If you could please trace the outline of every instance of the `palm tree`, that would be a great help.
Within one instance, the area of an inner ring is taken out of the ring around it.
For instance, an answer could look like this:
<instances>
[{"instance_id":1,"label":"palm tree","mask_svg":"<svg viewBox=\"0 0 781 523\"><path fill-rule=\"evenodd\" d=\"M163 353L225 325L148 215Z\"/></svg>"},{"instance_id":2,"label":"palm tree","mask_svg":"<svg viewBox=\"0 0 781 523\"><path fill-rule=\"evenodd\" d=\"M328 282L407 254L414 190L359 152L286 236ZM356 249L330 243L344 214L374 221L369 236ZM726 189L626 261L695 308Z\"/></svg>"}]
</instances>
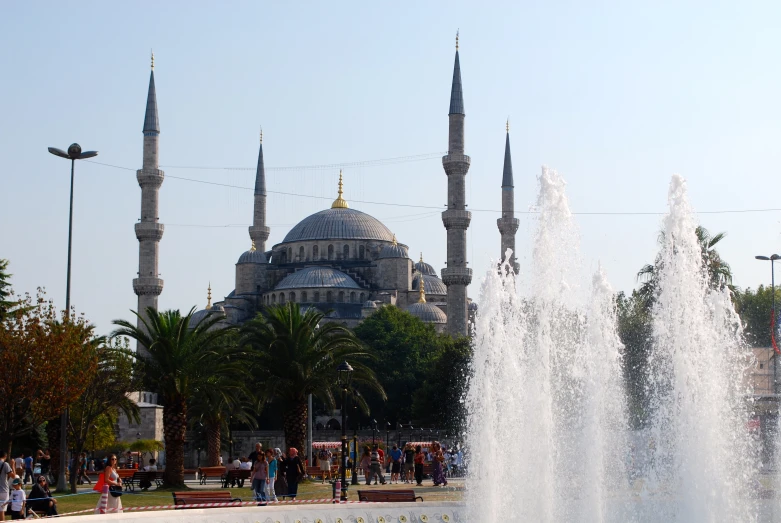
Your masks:
<instances>
[{"instance_id":1,"label":"palm tree","mask_svg":"<svg viewBox=\"0 0 781 523\"><path fill-rule=\"evenodd\" d=\"M239 350L224 343L226 335L231 332L231 328L212 328L223 319L221 315L214 314L205 318L192 328L190 323L195 307L184 316L177 310L158 311L149 306L143 316L134 311L142 324L138 327L125 320L116 320L112 322L119 327L111 336L126 336L135 340L145 347L148 355L138 355L146 384L160 395L163 405L163 424L166 453L166 465L164 475L164 483L169 486L184 487L184 444L187 425L188 401L195 392L207 386L211 380L240 375L243 365Z\"/></svg>"},{"instance_id":2,"label":"palm tree","mask_svg":"<svg viewBox=\"0 0 781 523\"><path fill-rule=\"evenodd\" d=\"M254 363L254 374L258 379L257 384L263 401L280 401L284 408L283 420L287 447L304 449L306 441L307 400L309 393L330 408L335 408L334 394L337 389L336 366L343 361L348 361L353 368L353 386L365 385L375 390L385 399L385 393L374 373L365 363L373 359L370 349L363 345L349 329L335 323L320 323L326 315L313 307L303 312L297 303L288 303L267 308L265 316L260 314L242 327L240 344L250 353ZM355 398L365 407L365 403L360 395L354 394Z\"/></svg>"},{"instance_id":3,"label":"palm tree","mask_svg":"<svg viewBox=\"0 0 781 523\"><path fill-rule=\"evenodd\" d=\"M709 281L711 287L717 289L728 287L732 290L732 277L730 265L722 259L715 247L727 234L723 232L711 236L708 230L698 225L695 231L701 251L702 267L707 273ZM653 264L647 264L637 273L637 278L641 283L638 293L645 307L649 309L655 299L658 288L658 278L662 262L660 253ZM658 242L661 246L665 240L664 231L659 236Z\"/></svg>"}]
</instances>

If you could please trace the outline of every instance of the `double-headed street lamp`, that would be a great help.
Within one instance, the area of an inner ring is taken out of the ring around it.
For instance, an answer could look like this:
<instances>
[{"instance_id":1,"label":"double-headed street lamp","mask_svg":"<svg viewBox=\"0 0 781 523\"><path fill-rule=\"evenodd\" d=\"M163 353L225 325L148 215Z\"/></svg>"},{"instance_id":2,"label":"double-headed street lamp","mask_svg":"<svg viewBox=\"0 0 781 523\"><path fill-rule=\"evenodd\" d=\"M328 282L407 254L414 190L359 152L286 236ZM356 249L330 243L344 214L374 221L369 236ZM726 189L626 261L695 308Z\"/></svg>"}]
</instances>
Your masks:
<instances>
[{"instance_id":1,"label":"double-headed street lamp","mask_svg":"<svg viewBox=\"0 0 781 523\"><path fill-rule=\"evenodd\" d=\"M67 152L57 148L49 147L48 150L51 154L67 159L71 160L70 199L68 239L66 291L66 306L67 318L70 318L71 261L72 243L73 205L74 179L75 161L78 160L94 157L98 155L98 151L90 151L82 152L81 146L76 143L72 143L68 148ZM67 442L68 410L66 409L61 416L60 441L60 456L58 470L57 491L65 491L67 488L67 483L65 477L66 471L67 451L68 453Z\"/></svg>"},{"instance_id":2,"label":"double-headed street lamp","mask_svg":"<svg viewBox=\"0 0 781 523\"><path fill-rule=\"evenodd\" d=\"M348 486L346 480L347 456L346 414L346 398L352 375L353 369L348 362L344 361L337 367L337 384L342 390L342 403L341 407L342 421L341 425L342 433L341 483L341 488L340 501L347 502L347 492Z\"/></svg>"},{"instance_id":3,"label":"double-headed street lamp","mask_svg":"<svg viewBox=\"0 0 781 523\"><path fill-rule=\"evenodd\" d=\"M773 254L769 256L758 255L754 257L758 260L770 261L771 267L771 290L772 298L771 321L771 338L775 337L776 322L775 303L774 276L774 261L781 259L781 257L777 254ZM775 351L775 347L773 347L773 355L774 359L773 370L773 387L772 389L774 394L778 394L778 381L777 377L778 359L777 355Z\"/></svg>"}]
</instances>

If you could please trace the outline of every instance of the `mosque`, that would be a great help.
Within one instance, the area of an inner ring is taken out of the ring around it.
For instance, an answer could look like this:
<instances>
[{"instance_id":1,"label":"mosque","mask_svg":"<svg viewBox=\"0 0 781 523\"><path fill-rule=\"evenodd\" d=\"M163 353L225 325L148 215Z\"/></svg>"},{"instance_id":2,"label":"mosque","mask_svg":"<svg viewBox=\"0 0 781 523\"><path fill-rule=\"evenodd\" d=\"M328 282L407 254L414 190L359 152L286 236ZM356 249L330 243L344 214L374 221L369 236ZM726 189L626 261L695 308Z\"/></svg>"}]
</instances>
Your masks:
<instances>
[{"instance_id":1,"label":"mosque","mask_svg":"<svg viewBox=\"0 0 781 523\"><path fill-rule=\"evenodd\" d=\"M442 159L447 181L447 209L441 214L447 238L447 263L440 277L434 267L423 260L422 252L418 263L411 260L408 246L400 242L384 224L368 214L352 208L345 197L343 176L340 172L337 196L330 207L304 218L289 231L281 242L268 248L266 242L270 234L266 212L267 195L262 133L255 180L253 220L249 230L251 248L239 255L235 268L235 289L222 299L212 303L210 287L206 308L195 313L194 321L199 321L213 313L222 314L226 324L240 324L252 318L265 306L293 302L328 312L327 319L352 328L383 305L396 305L451 335L466 335L477 305L466 295L473 271L467 267L466 232L472 218L465 201L465 179L471 160L464 152L464 106L457 38L450 99L448 153ZM132 284L138 299L138 312L157 305L157 300L164 287L158 273L159 244L165 228L158 220L158 193L165 176L158 166L158 142L160 129L155 88L153 56L144 123L143 167L136 174L142 192L141 219L135 227L139 245L139 274ZM514 193L508 125L501 190L502 214L497 223L501 236L501 260L509 248L515 253L515 235L519 224L514 215ZM509 265L517 272L517 265L512 258Z\"/></svg>"}]
</instances>

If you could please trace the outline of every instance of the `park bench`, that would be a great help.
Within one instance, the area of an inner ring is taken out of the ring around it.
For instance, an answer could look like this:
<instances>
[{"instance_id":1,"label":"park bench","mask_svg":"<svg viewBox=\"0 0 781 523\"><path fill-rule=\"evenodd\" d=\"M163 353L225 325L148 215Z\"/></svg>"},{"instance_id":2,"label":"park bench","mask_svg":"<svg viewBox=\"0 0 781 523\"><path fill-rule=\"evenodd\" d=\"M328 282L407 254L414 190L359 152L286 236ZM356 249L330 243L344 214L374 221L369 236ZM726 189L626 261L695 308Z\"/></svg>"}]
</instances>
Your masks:
<instances>
[{"instance_id":1,"label":"park bench","mask_svg":"<svg viewBox=\"0 0 781 523\"><path fill-rule=\"evenodd\" d=\"M321 479L323 478L323 472L319 466L307 466L306 469L307 476L312 479L316 478ZM341 467L334 465L333 464L330 471L331 479L333 479L341 477Z\"/></svg>"},{"instance_id":2,"label":"park bench","mask_svg":"<svg viewBox=\"0 0 781 523\"><path fill-rule=\"evenodd\" d=\"M172 492L175 508L180 509L193 508L188 505L196 505L206 503L228 503L232 502L241 503L241 498L232 498L230 491L187 491L183 492ZM209 508L207 507L197 507L200 508Z\"/></svg>"},{"instance_id":3,"label":"park bench","mask_svg":"<svg viewBox=\"0 0 781 523\"><path fill-rule=\"evenodd\" d=\"M358 490L359 501L364 502L415 502L418 500L423 501L422 496L415 496L414 490L409 489L407 490L402 489L398 490Z\"/></svg>"},{"instance_id":4,"label":"park bench","mask_svg":"<svg viewBox=\"0 0 781 523\"><path fill-rule=\"evenodd\" d=\"M145 471L139 470L135 471L134 475L126 481L126 487L134 491L136 486L140 486L145 479L159 488L162 484L163 476L163 471Z\"/></svg>"},{"instance_id":5,"label":"park bench","mask_svg":"<svg viewBox=\"0 0 781 523\"><path fill-rule=\"evenodd\" d=\"M200 480L200 484L205 484L208 479L217 479L221 481L226 473L226 467L222 466L215 466L211 467L201 467L198 469Z\"/></svg>"},{"instance_id":6,"label":"park bench","mask_svg":"<svg viewBox=\"0 0 781 523\"><path fill-rule=\"evenodd\" d=\"M119 477L122 481L125 490L132 490L134 487L133 478L137 471L136 469L115 469Z\"/></svg>"},{"instance_id":7,"label":"park bench","mask_svg":"<svg viewBox=\"0 0 781 523\"><path fill-rule=\"evenodd\" d=\"M244 480L249 479L251 476L252 470L230 469L223 477L223 488L228 488L229 484L232 486L238 484L239 488L243 488Z\"/></svg>"}]
</instances>

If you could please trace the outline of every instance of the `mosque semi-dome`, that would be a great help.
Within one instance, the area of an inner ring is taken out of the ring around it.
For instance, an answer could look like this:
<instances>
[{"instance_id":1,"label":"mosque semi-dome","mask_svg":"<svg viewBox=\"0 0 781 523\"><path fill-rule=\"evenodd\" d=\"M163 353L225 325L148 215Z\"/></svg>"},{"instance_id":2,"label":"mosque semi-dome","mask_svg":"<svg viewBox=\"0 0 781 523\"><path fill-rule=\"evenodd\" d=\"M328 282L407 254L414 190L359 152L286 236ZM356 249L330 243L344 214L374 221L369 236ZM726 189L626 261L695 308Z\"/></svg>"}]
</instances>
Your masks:
<instances>
[{"instance_id":1,"label":"mosque semi-dome","mask_svg":"<svg viewBox=\"0 0 781 523\"><path fill-rule=\"evenodd\" d=\"M309 267L286 276L274 289L279 290L305 288L337 288L360 289L361 287L348 275L335 269L328 267Z\"/></svg>"},{"instance_id":2,"label":"mosque semi-dome","mask_svg":"<svg viewBox=\"0 0 781 523\"><path fill-rule=\"evenodd\" d=\"M253 240L252 246L249 250L243 253L239 258L237 262L238 264L249 263L263 264L267 263L267 259L265 255L262 251L256 250L255 245Z\"/></svg>"},{"instance_id":3,"label":"mosque semi-dome","mask_svg":"<svg viewBox=\"0 0 781 523\"><path fill-rule=\"evenodd\" d=\"M431 304L418 302L410 305L406 308L407 311L418 318L427 323L432 323L443 324L447 322L447 317L445 313L436 306Z\"/></svg>"},{"instance_id":4,"label":"mosque semi-dome","mask_svg":"<svg viewBox=\"0 0 781 523\"><path fill-rule=\"evenodd\" d=\"M409 258L408 253L407 247L403 245L398 244L394 235L391 245L385 245L381 250L378 259L397 258Z\"/></svg>"},{"instance_id":5,"label":"mosque semi-dome","mask_svg":"<svg viewBox=\"0 0 781 523\"><path fill-rule=\"evenodd\" d=\"M426 292L430 294L443 295L447 295L447 287L442 280L435 275L431 275L418 273L413 277L412 284L412 290L419 290L419 283L421 276L424 280L425 288Z\"/></svg>"}]
</instances>

